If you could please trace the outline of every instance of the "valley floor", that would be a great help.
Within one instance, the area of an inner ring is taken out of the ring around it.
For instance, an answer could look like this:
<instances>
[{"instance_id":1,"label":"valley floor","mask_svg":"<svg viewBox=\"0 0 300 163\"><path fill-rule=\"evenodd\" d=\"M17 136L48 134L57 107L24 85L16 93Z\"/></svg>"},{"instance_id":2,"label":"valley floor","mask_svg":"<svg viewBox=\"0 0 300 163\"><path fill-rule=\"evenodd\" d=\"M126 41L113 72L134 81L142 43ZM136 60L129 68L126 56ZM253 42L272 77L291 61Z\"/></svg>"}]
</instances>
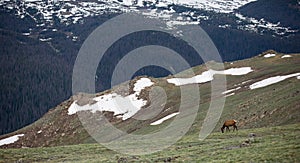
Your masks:
<instances>
[{"instance_id":1,"label":"valley floor","mask_svg":"<svg viewBox=\"0 0 300 163\"><path fill-rule=\"evenodd\" d=\"M47 161L52 162L170 162L193 162L197 161L202 162L261 162L265 161L270 162L300 162L300 145L299 141L300 135L300 123L296 124L265 128L248 129L240 130L237 132L228 132L223 134L218 132L212 133L208 138L203 141L198 140L198 135L188 135L184 137L178 142L169 148L162 151L147 155L135 156L124 155L108 149L98 144L86 144L66 146L39 148L7 149L0 149L0 162L43 162Z\"/></svg>"}]
</instances>

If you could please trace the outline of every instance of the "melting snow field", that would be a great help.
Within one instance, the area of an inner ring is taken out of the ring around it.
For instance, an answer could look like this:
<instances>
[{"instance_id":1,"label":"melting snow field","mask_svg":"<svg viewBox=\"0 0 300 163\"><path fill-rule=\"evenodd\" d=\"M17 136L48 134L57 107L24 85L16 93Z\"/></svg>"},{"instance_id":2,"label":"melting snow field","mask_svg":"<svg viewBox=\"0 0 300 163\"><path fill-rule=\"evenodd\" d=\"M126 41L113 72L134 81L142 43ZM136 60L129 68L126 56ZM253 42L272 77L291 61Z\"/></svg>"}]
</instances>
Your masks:
<instances>
[{"instance_id":1,"label":"melting snow field","mask_svg":"<svg viewBox=\"0 0 300 163\"><path fill-rule=\"evenodd\" d=\"M300 73L296 73L292 74L283 76L277 76L268 78L252 84L253 85L248 86L251 88L249 89L255 89L264 87L280 82L289 78L298 76L297 78L299 77Z\"/></svg>"},{"instance_id":2,"label":"melting snow field","mask_svg":"<svg viewBox=\"0 0 300 163\"><path fill-rule=\"evenodd\" d=\"M241 89L241 87L237 87L237 88L232 89L222 92L222 94L226 94L231 93L237 90Z\"/></svg>"},{"instance_id":3,"label":"melting snow field","mask_svg":"<svg viewBox=\"0 0 300 163\"><path fill-rule=\"evenodd\" d=\"M168 82L176 85L177 86L181 86L181 85L205 83L213 80L213 76L217 74L224 75L244 75L249 73L253 71L251 68L252 67L243 67L241 68L233 68L222 71L209 70L204 72L200 75L197 75L191 78L172 78L167 80Z\"/></svg>"},{"instance_id":4,"label":"melting snow field","mask_svg":"<svg viewBox=\"0 0 300 163\"><path fill-rule=\"evenodd\" d=\"M19 138L20 137L24 136L24 134L17 134L19 135L15 135L4 139L0 140L0 146L8 144L11 144L17 141Z\"/></svg>"},{"instance_id":5,"label":"melting snow field","mask_svg":"<svg viewBox=\"0 0 300 163\"><path fill-rule=\"evenodd\" d=\"M83 106L79 106L75 100L71 105L68 110L68 115L71 115L76 113L79 111L92 111L90 112L94 113L97 111L107 111L114 112L114 115L117 115L118 118L123 118L121 119L125 120L131 117L135 114L145 105L146 105L147 101L140 99L137 97L144 88L152 86L154 84L150 79L146 78L141 78L134 84L134 88L132 89L136 92L135 93L124 97L115 93L108 94L93 98L93 100L98 101L94 104L90 105L88 104Z\"/></svg>"},{"instance_id":6,"label":"melting snow field","mask_svg":"<svg viewBox=\"0 0 300 163\"><path fill-rule=\"evenodd\" d=\"M275 54L267 54L263 56L266 58L275 57L277 55Z\"/></svg>"},{"instance_id":7,"label":"melting snow field","mask_svg":"<svg viewBox=\"0 0 300 163\"><path fill-rule=\"evenodd\" d=\"M284 55L280 58L289 58L293 56L290 55Z\"/></svg>"},{"instance_id":8,"label":"melting snow field","mask_svg":"<svg viewBox=\"0 0 300 163\"><path fill-rule=\"evenodd\" d=\"M229 97L235 95L235 93L233 93L225 95L225 97Z\"/></svg>"},{"instance_id":9,"label":"melting snow field","mask_svg":"<svg viewBox=\"0 0 300 163\"><path fill-rule=\"evenodd\" d=\"M171 118L179 114L179 112L175 113L173 113L167 116L163 117L163 118L152 123L149 125L158 125Z\"/></svg>"},{"instance_id":10,"label":"melting snow field","mask_svg":"<svg viewBox=\"0 0 300 163\"><path fill-rule=\"evenodd\" d=\"M135 84L134 85L133 91L134 90L136 92L140 93L144 88L152 86L154 84L150 79L146 78L142 78L138 80L137 80Z\"/></svg>"}]
</instances>

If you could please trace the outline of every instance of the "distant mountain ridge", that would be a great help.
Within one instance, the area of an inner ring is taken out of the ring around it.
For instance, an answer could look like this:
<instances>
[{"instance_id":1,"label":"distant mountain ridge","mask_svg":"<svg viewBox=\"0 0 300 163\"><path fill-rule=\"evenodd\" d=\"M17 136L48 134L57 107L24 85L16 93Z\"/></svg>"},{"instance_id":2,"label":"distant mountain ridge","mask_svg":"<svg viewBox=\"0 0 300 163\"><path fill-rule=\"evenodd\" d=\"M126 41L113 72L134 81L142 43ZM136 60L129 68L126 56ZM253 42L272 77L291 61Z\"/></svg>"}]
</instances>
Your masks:
<instances>
[{"instance_id":1,"label":"distant mountain ridge","mask_svg":"<svg viewBox=\"0 0 300 163\"><path fill-rule=\"evenodd\" d=\"M35 27L27 29L23 31L23 35L31 35L35 32L36 28L40 28L40 30L51 30L57 33L56 24L63 24L67 26L74 24L83 24L86 18L107 14L127 12L139 12L146 15L158 18L168 17L170 19L170 16L176 13L181 17L181 19L167 20L167 21L192 22L200 22L208 20L215 19L215 14L223 14L232 17L235 21L238 29L254 31L255 32L261 32L265 30L269 31L277 35L289 35L298 32L299 24L296 25L288 24L285 19L291 20L285 16L294 15L295 11L299 15L297 8L300 5L291 0L284 2L279 0L270 2L265 1L247 0L230 1L208 0L203 1L191 0L187 1L167 0L126 0L122 1L114 0L90 1L56 1L42 0L18 1L9 0L0 2L0 7L11 12L22 19L32 19L35 23ZM271 19L262 20L265 16L270 17L268 13L273 11L263 12L261 10L265 10L266 6L271 4L274 7L281 6L281 8L274 8L280 12L289 9L294 11L287 11L287 14L279 19ZM244 12L249 16L253 10L253 8L267 14L257 14L253 17L248 17L243 15ZM230 24L223 24L219 24L221 28L237 28ZM78 36L71 34L71 39L76 41ZM51 39L41 37L40 41L51 41ZM281 20L285 23L280 24ZM272 22L266 21L271 20Z\"/></svg>"}]
</instances>

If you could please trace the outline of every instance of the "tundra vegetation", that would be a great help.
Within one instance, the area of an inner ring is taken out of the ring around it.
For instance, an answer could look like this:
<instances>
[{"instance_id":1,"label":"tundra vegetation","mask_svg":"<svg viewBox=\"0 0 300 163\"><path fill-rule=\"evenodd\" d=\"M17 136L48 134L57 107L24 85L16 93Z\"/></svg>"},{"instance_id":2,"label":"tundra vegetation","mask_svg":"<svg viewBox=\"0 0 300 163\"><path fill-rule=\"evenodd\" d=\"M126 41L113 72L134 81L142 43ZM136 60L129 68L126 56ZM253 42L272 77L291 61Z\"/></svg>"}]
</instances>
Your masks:
<instances>
[{"instance_id":1,"label":"tundra vegetation","mask_svg":"<svg viewBox=\"0 0 300 163\"><path fill-rule=\"evenodd\" d=\"M254 71L248 74L241 76L227 76L227 86L228 90L233 90L235 94L227 93L226 101L223 112L219 121L211 134L205 140L199 140L199 133L210 103L210 82L199 84L201 97L200 106L196 118L188 132L178 142L164 150L152 154L137 156L124 155L106 148L100 144L96 143L81 126L76 115L68 115L68 107L73 101L67 100L54 108L35 123L15 132L5 136L12 136L18 134L25 134L15 144L24 144L23 148L16 148L0 149L0 162L10 162L19 161L32 162L36 161L41 162L48 161L57 162L61 161L78 162L99 162L103 161L110 162L122 161L153 162L176 161L198 161L209 162L214 161L227 162L231 161L236 162L250 161L255 162L267 161L272 162L300 162L300 147L299 143L300 125L300 111L299 107L300 81L296 76L284 80L264 87L254 89L250 89L250 85L277 76L281 76L299 73L300 54L291 54L291 58L282 58L283 54L276 53L273 57L265 58L264 56L273 51L269 51L253 58L224 64L226 69L234 67L243 67L247 66L251 67ZM169 119L158 125L150 125L151 123L168 115L178 112L175 107L179 105L180 97L179 87L166 82L166 78L150 78L153 82L165 89L168 96L168 102L165 107L170 109L151 121L133 121L129 120L124 122L116 121L116 127L134 134L145 134L155 132L167 126L174 118ZM227 119L233 119L237 120L238 132L229 132L221 133L220 129ZM205 65L193 67L196 74L206 71ZM183 72L178 75L184 77L185 73ZM109 93L111 89L102 93ZM0 140L5 137L4 136L0 136ZM34 144L35 148L29 146ZM42 127L43 131L39 132Z\"/></svg>"}]
</instances>

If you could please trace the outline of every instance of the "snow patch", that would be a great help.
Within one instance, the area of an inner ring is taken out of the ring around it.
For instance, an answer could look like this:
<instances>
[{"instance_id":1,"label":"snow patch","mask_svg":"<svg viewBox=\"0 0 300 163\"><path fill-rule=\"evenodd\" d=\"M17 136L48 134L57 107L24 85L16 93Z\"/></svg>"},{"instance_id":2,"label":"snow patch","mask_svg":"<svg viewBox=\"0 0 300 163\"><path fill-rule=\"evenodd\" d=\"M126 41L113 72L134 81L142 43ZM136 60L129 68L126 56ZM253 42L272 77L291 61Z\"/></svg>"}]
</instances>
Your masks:
<instances>
[{"instance_id":1,"label":"snow patch","mask_svg":"<svg viewBox=\"0 0 300 163\"><path fill-rule=\"evenodd\" d=\"M19 140L19 136L20 137L24 136L24 134L17 134L19 135L15 135L4 139L0 140L0 146L8 144L11 144Z\"/></svg>"},{"instance_id":2,"label":"snow patch","mask_svg":"<svg viewBox=\"0 0 300 163\"><path fill-rule=\"evenodd\" d=\"M71 105L68 110L68 115L71 115L76 113L79 111L92 111L90 112L94 113L97 111L105 111L114 112L114 115L125 120L131 117L135 114L145 105L146 105L147 101L142 99L138 99L138 97L142 90L153 85L154 84L150 79L146 78L142 78L138 80L135 82L133 90L135 91L135 93L124 97L115 93L107 94L97 97L93 98L93 100L97 102L93 104L88 104L83 106L79 106L75 100Z\"/></svg>"},{"instance_id":3,"label":"snow patch","mask_svg":"<svg viewBox=\"0 0 300 163\"><path fill-rule=\"evenodd\" d=\"M135 84L134 85L134 89L132 89L136 92L140 92L147 87L149 87L153 85L154 83L148 78L142 78L138 80L137 80Z\"/></svg>"},{"instance_id":4,"label":"snow patch","mask_svg":"<svg viewBox=\"0 0 300 163\"><path fill-rule=\"evenodd\" d=\"M168 28L168 29L172 29L177 26L192 25L197 25L200 23L198 22L192 22L181 20L171 20L166 23Z\"/></svg>"},{"instance_id":5,"label":"snow patch","mask_svg":"<svg viewBox=\"0 0 300 163\"><path fill-rule=\"evenodd\" d=\"M232 89L222 92L222 94L227 94L235 91L241 89L241 87L237 87L237 88Z\"/></svg>"},{"instance_id":6,"label":"snow patch","mask_svg":"<svg viewBox=\"0 0 300 163\"><path fill-rule=\"evenodd\" d=\"M179 112L175 113L173 113L167 116L163 117L163 118L152 123L149 125L158 125L171 118L179 114Z\"/></svg>"},{"instance_id":7,"label":"snow patch","mask_svg":"<svg viewBox=\"0 0 300 163\"><path fill-rule=\"evenodd\" d=\"M22 35L27 36L31 35L29 34L31 33L22 33Z\"/></svg>"},{"instance_id":8,"label":"snow patch","mask_svg":"<svg viewBox=\"0 0 300 163\"><path fill-rule=\"evenodd\" d=\"M190 84L196 84L205 83L213 80L213 76L217 74L222 75L244 75L249 73L253 71L251 68L252 67L244 67L240 68L232 68L222 71L209 70L202 73L202 74L189 78L175 78L167 79L167 82L170 83L174 84L177 86L185 85Z\"/></svg>"},{"instance_id":9,"label":"snow patch","mask_svg":"<svg viewBox=\"0 0 300 163\"><path fill-rule=\"evenodd\" d=\"M289 58L293 56L290 55L284 55L280 58Z\"/></svg>"},{"instance_id":10,"label":"snow patch","mask_svg":"<svg viewBox=\"0 0 300 163\"><path fill-rule=\"evenodd\" d=\"M275 57L277 55L275 54L271 53L273 54L269 53L267 54L265 54L264 57L266 58Z\"/></svg>"},{"instance_id":11,"label":"snow patch","mask_svg":"<svg viewBox=\"0 0 300 163\"><path fill-rule=\"evenodd\" d=\"M52 40L52 38L44 38L46 39L43 38L38 39L43 42L47 42Z\"/></svg>"},{"instance_id":12,"label":"snow patch","mask_svg":"<svg viewBox=\"0 0 300 163\"><path fill-rule=\"evenodd\" d=\"M223 29L229 28L232 26L228 24L224 24L226 25L218 25L219 28L225 28Z\"/></svg>"},{"instance_id":13,"label":"snow patch","mask_svg":"<svg viewBox=\"0 0 300 163\"><path fill-rule=\"evenodd\" d=\"M230 94L224 96L227 97L235 95L235 93L232 93Z\"/></svg>"},{"instance_id":14,"label":"snow patch","mask_svg":"<svg viewBox=\"0 0 300 163\"><path fill-rule=\"evenodd\" d=\"M244 84L245 84L253 80L248 80L241 83Z\"/></svg>"},{"instance_id":15,"label":"snow patch","mask_svg":"<svg viewBox=\"0 0 300 163\"><path fill-rule=\"evenodd\" d=\"M300 79L300 76L297 76L297 79Z\"/></svg>"},{"instance_id":16,"label":"snow patch","mask_svg":"<svg viewBox=\"0 0 300 163\"><path fill-rule=\"evenodd\" d=\"M23 0L26 2L41 2L43 0Z\"/></svg>"},{"instance_id":17,"label":"snow patch","mask_svg":"<svg viewBox=\"0 0 300 163\"><path fill-rule=\"evenodd\" d=\"M43 130L40 130L36 133L40 134L42 131Z\"/></svg>"},{"instance_id":18,"label":"snow patch","mask_svg":"<svg viewBox=\"0 0 300 163\"><path fill-rule=\"evenodd\" d=\"M251 68L252 67L244 67L240 68L231 68L224 71L216 71L216 74L233 75L245 75L253 71Z\"/></svg>"},{"instance_id":19,"label":"snow patch","mask_svg":"<svg viewBox=\"0 0 300 163\"><path fill-rule=\"evenodd\" d=\"M292 77L299 76L300 76L300 73L296 73L292 74L283 76L277 76L268 78L252 84L252 85L249 86L251 90L254 89L265 87L271 85L282 81Z\"/></svg>"}]
</instances>

